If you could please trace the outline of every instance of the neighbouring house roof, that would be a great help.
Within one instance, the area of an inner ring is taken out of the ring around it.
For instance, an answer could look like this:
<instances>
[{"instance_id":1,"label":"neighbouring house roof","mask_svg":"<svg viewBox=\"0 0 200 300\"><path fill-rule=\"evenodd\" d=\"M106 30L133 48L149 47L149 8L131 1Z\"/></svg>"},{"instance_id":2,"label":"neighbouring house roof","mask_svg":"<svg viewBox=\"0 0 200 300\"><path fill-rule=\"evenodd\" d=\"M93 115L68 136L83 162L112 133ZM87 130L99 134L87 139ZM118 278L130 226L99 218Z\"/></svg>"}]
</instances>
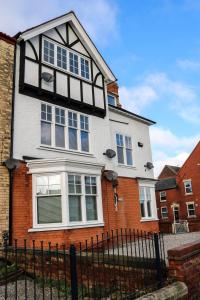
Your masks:
<instances>
[{"instance_id":1,"label":"neighbouring house roof","mask_svg":"<svg viewBox=\"0 0 200 300\"><path fill-rule=\"evenodd\" d=\"M172 189L177 187L176 178L165 178L160 180L156 183L155 187L156 191L160 191L165 190Z\"/></svg>"},{"instance_id":2,"label":"neighbouring house roof","mask_svg":"<svg viewBox=\"0 0 200 300\"><path fill-rule=\"evenodd\" d=\"M5 33L1 32L0 33L0 39L12 44L15 44L16 43L16 39L13 37L11 37Z\"/></svg>"},{"instance_id":3,"label":"neighbouring house roof","mask_svg":"<svg viewBox=\"0 0 200 300\"><path fill-rule=\"evenodd\" d=\"M55 18L47 21L36 26L30 28L22 32L16 33L15 37L18 41L22 40L26 40L25 41L54 28L65 23L70 22L70 26L71 25L85 47L90 54L92 56L93 56L96 63L102 71L106 79L110 82L116 81L117 79L110 68L89 36L73 11L70 11L70 12Z\"/></svg>"},{"instance_id":4,"label":"neighbouring house roof","mask_svg":"<svg viewBox=\"0 0 200 300\"><path fill-rule=\"evenodd\" d=\"M166 165L166 167L167 167L176 175L180 169L180 167L176 166Z\"/></svg>"},{"instance_id":5,"label":"neighbouring house roof","mask_svg":"<svg viewBox=\"0 0 200 300\"><path fill-rule=\"evenodd\" d=\"M176 166L169 165L165 165L158 177L160 179L175 177L176 177L176 176L178 173L180 169L180 167Z\"/></svg>"},{"instance_id":6,"label":"neighbouring house roof","mask_svg":"<svg viewBox=\"0 0 200 300\"><path fill-rule=\"evenodd\" d=\"M110 110L116 112L120 113L120 114L128 116L134 119L142 122L148 125L153 125L157 123L151 120L136 114L130 111L124 109L118 106L109 105Z\"/></svg>"}]
</instances>

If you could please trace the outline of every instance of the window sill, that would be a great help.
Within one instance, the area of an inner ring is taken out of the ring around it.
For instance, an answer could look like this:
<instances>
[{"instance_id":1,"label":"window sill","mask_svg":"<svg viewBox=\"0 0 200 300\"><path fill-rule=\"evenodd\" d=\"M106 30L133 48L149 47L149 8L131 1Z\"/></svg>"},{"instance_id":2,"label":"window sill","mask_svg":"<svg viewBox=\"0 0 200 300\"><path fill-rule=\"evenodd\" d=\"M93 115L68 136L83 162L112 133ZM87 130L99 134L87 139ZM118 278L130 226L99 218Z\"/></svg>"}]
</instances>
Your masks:
<instances>
[{"instance_id":1,"label":"window sill","mask_svg":"<svg viewBox=\"0 0 200 300\"><path fill-rule=\"evenodd\" d=\"M48 146L42 145L41 145L37 147L37 149L50 151L62 153L66 153L80 156L95 157L94 155L90 153L77 151L64 149L55 147Z\"/></svg>"},{"instance_id":2,"label":"window sill","mask_svg":"<svg viewBox=\"0 0 200 300\"><path fill-rule=\"evenodd\" d=\"M194 219L198 216L194 215L193 216L189 216L186 218L190 219Z\"/></svg>"},{"instance_id":3,"label":"window sill","mask_svg":"<svg viewBox=\"0 0 200 300\"><path fill-rule=\"evenodd\" d=\"M50 231L58 231L62 230L79 229L83 228L98 227L103 227L104 225L104 223L93 223L89 224L90 223L86 224L81 224L77 225L77 224L65 226L62 225L53 227L54 226L50 227L52 226L46 227L36 227L28 229L28 232L33 232Z\"/></svg>"},{"instance_id":4,"label":"window sill","mask_svg":"<svg viewBox=\"0 0 200 300\"><path fill-rule=\"evenodd\" d=\"M136 170L136 168L137 167L128 165L118 164L118 168L119 167L125 168L132 169Z\"/></svg>"},{"instance_id":5,"label":"window sill","mask_svg":"<svg viewBox=\"0 0 200 300\"><path fill-rule=\"evenodd\" d=\"M193 192L189 193L185 193L185 196L192 195L193 195Z\"/></svg>"},{"instance_id":6,"label":"window sill","mask_svg":"<svg viewBox=\"0 0 200 300\"><path fill-rule=\"evenodd\" d=\"M164 202L168 201L166 200L160 200L161 203Z\"/></svg>"},{"instance_id":7,"label":"window sill","mask_svg":"<svg viewBox=\"0 0 200 300\"><path fill-rule=\"evenodd\" d=\"M142 222L148 222L155 221L159 221L159 219L157 218L143 218L139 221Z\"/></svg>"}]
</instances>

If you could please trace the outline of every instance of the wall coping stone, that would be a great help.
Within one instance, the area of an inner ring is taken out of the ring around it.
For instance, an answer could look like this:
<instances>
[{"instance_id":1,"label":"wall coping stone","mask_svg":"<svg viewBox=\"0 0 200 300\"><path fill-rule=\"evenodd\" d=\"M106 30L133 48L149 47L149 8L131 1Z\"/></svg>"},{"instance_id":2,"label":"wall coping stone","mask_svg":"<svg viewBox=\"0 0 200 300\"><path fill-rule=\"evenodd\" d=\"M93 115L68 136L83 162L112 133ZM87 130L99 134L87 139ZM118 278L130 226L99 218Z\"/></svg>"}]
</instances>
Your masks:
<instances>
[{"instance_id":1,"label":"wall coping stone","mask_svg":"<svg viewBox=\"0 0 200 300\"><path fill-rule=\"evenodd\" d=\"M168 259L175 260L184 260L188 258L198 254L199 252L200 254L200 240L197 240L197 241L185 244L175 248L168 250Z\"/></svg>"},{"instance_id":2,"label":"wall coping stone","mask_svg":"<svg viewBox=\"0 0 200 300\"><path fill-rule=\"evenodd\" d=\"M171 300L186 299L188 298L184 298L188 295L188 289L185 283L178 281L176 282L175 282L154 292L147 294L141 297L136 299L137 300Z\"/></svg>"}]
</instances>

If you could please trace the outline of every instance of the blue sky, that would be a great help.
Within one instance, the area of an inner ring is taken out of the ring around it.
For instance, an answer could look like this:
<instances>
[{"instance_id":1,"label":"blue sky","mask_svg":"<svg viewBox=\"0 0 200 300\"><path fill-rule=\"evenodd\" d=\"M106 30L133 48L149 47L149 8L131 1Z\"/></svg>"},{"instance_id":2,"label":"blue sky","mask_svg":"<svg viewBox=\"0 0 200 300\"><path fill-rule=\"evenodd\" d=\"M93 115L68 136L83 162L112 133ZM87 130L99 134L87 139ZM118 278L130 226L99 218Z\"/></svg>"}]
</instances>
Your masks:
<instances>
[{"instance_id":1,"label":"blue sky","mask_svg":"<svg viewBox=\"0 0 200 300\"><path fill-rule=\"evenodd\" d=\"M177 165L181 165L200 138L200 16L200 0L92 0L37 0L33 1L23 0L0 0L0 30L11 35L19 31L64 13L70 10L74 10L117 77L120 88L121 101L124 107L156 121L157 125L152 127L150 131L151 136L153 156L156 175L165 163Z\"/></svg>"}]
</instances>

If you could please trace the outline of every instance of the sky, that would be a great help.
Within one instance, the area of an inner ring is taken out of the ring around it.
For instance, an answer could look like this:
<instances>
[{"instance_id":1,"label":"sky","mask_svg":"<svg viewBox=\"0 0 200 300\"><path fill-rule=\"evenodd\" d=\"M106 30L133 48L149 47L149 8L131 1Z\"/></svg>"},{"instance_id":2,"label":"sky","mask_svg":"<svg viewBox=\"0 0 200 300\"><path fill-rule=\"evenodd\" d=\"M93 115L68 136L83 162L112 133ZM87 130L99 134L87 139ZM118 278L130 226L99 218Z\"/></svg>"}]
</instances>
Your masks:
<instances>
[{"instance_id":1,"label":"sky","mask_svg":"<svg viewBox=\"0 0 200 300\"><path fill-rule=\"evenodd\" d=\"M86 0L5 0L0 0L0 31L13 35L18 32L69 11L73 9L118 79L120 90L120 99L123 107L157 122L150 129L150 133L155 172L156 177L166 163L181 166L200 138L200 11L200 0Z\"/></svg>"}]
</instances>

